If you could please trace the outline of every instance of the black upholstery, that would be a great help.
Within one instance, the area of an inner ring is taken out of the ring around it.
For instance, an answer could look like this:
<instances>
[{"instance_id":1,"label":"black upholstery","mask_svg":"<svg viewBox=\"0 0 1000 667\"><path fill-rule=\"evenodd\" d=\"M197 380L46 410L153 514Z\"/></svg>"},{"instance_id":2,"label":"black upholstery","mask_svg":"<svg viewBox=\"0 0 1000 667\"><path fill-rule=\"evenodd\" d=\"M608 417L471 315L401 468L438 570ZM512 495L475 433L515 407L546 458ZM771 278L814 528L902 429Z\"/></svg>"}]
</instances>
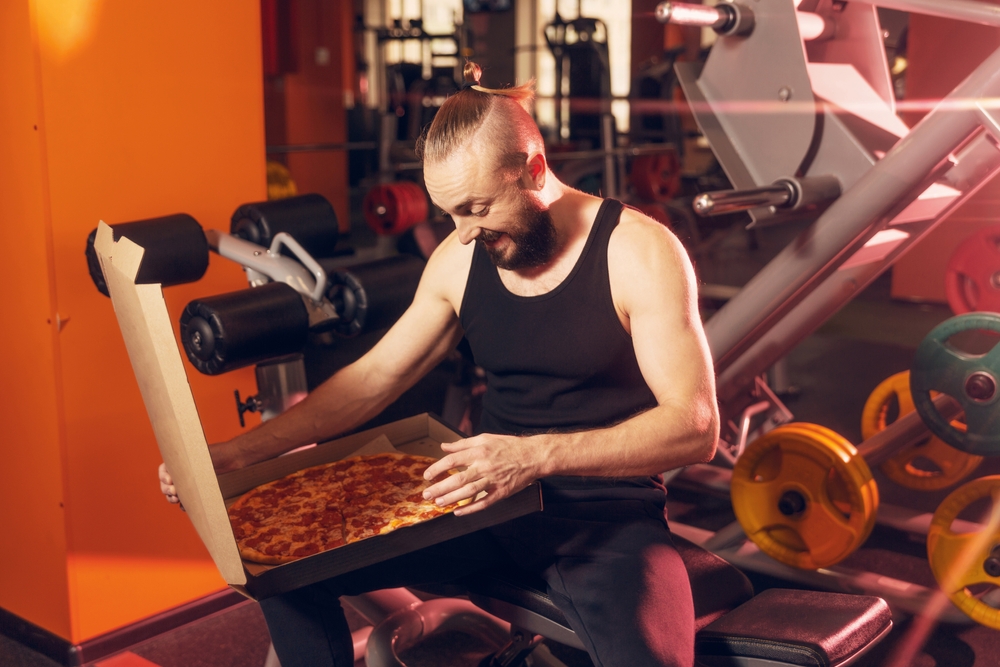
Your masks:
<instances>
[{"instance_id":1,"label":"black upholstery","mask_svg":"<svg viewBox=\"0 0 1000 667\"><path fill-rule=\"evenodd\" d=\"M751 657L810 667L832 667L852 658L878 640L891 626L891 613L885 601L878 597L786 589L769 589L706 627L696 636L696 653L701 661L712 656L736 656Z\"/></svg>"}]
</instances>

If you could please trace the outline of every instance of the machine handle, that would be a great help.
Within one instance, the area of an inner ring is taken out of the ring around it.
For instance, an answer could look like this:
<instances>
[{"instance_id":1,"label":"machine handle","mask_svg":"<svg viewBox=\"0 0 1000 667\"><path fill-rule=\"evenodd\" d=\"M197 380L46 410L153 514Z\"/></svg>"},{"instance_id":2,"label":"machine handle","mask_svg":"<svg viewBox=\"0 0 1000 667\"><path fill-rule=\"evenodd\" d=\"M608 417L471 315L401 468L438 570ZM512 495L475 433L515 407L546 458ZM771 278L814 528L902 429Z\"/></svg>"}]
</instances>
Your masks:
<instances>
[{"instance_id":1,"label":"machine handle","mask_svg":"<svg viewBox=\"0 0 1000 667\"><path fill-rule=\"evenodd\" d=\"M268 252L273 256L279 256L281 246L287 247L305 267L311 271L316 281L310 296L314 302L320 302L324 297L327 285L327 275L325 271L307 251L291 236L283 231L274 236Z\"/></svg>"},{"instance_id":2,"label":"machine handle","mask_svg":"<svg viewBox=\"0 0 1000 667\"><path fill-rule=\"evenodd\" d=\"M771 206L781 207L791 203L794 194L791 188L785 184L781 183L759 188L739 190L719 191L704 193L697 196L692 203L694 210L699 216L706 217L747 210L760 207Z\"/></svg>"},{"instance_id":3,"label":"machine handle","mask_svg":"<svg viewBox=\"0 0 1000 667\"><path fill-rule=\"evenodd\" d=\"M720 2L714 6L708 6L678 2L665 1L656 6L655 15L659 22L679 25L711 28L721 35L745 35L752 31L754 24L754 13L749 7L732 2Z\"/></svg>"}]
</instances>

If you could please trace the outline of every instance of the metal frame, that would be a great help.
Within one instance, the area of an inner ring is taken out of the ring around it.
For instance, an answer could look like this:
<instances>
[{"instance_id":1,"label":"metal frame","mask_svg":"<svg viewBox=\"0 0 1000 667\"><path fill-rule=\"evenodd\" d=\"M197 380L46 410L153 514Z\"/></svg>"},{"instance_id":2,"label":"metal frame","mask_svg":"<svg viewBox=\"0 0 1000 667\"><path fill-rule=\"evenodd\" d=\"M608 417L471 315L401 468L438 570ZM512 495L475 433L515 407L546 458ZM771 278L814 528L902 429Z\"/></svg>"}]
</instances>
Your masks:
<instances>
[{"instance_id":1,"label":"metal frame","mask_svg":"<svg viewBox=\"0 0 1000 667\"><path fill-rule=\"evenodd\" d=\"M792 52L786 35L776 47L763 42L772 40L767 21L775 21L792 32L790 17L795 9L781 0L764 0L754 7L760 19L752 35L745 37L720 37L702 72L689 65L678 66L678 75L701 127L737 189L768 187L778 178L838 176L845 191L706 323L705 330L716 367L718 396L724 412L734 424L741 425L743 412L754 403L755 380L828 319L1000 171L1000 122L997 111L984 101L1000 96L1000 50L994 53L877 161L847 127L844 111L794 86L799 107L767 106L767 94L755 92L753 99L765 105L750 110L733 109L747 83L740 84L728 67L747 54L761 62L775 62L774 70L762 74L772 86L753 86L755 90L774 88L804 74L802 58L784 58ZM1000 6L966 0L853 0L859 2L1000 26ZM784 147L783 164L793 170L803 159L799 153L810 143L814 158L807 157L798 168L813 168L824 173L784 174L769 160L761 161L754 150L774 151L776 143ZM760 138L750 130L784 128L785 120L798 133L790 144L784 133ZM757 222L774 215L774 210L761 207L750 211ZM811 117L817 123L812 140L799 136ZM738 428L726 438L736 440L744 429ZM937 189L938 197L926 197L931 186Z\"/></svg>"}]
</instances>

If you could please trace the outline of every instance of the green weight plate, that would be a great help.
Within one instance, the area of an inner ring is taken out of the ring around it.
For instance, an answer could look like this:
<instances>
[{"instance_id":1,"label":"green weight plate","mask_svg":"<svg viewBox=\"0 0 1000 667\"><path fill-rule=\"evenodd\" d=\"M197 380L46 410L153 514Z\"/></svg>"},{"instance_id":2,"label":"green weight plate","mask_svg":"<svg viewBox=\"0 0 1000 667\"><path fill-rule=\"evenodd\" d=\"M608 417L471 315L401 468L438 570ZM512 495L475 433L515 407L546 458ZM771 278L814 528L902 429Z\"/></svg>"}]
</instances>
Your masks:
<instances>
[{"instance_id":1,"label":"green weight plate","mask_svg":"<svg viewBox=\"0 0 1000 667\"><path fill-rule=\"evenodd\" d=\"M984 354L973 354L960 350L948 341L958 334L971 331L982 331L1000 333L1000 315L992 313L970 313L949 319L936 327L926 336L917 349L910 374L910 389L916 409L932 433L950 445L967 453L983 456L1000 455L1000 343ZM937 411L932 401L932 391L943 393L955 399L965 412L966 432L957 429Z\"/></svg>"}]
</instances>

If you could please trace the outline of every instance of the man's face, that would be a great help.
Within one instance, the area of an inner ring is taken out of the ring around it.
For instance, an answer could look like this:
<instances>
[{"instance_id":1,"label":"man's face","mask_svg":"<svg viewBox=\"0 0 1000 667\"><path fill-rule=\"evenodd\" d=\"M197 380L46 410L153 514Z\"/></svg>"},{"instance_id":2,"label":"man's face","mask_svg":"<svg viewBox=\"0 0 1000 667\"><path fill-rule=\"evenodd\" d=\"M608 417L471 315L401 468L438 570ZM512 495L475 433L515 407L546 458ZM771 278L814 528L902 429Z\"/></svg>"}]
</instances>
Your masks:
<instances>
[{"instance_id":1,"label":"man's face","mask_svg":"<svg viewBox=\"0 0 1000 667\"><path fill-rule=\"evenodd\" d=\"M483 245L492 261L497 267L508 270L526 269L543 265L551 259L556 249L556 233L549 212L530 190L525 189L522 182L485 167L483 162L465 154L437 164L425 165L425 183L433 201L454 219L461 243L468 243L474 240Z\"/></svg>"},{"instance_id":2,"label":"man's face","mask_svg":"<svg viewBox=\"0 0 1000 667\"><path fill-rule=\"evenodd\" d=\"M514 195L520 202L520 211L515 213L515 225L503 232L483 229L476 240L484 246L492 262L499 268L512 271L542 266L554 256L556 235L549 211L524 190L515 184L508 186L514 191ZM501 243L505 236L509 239L509 243Z\"/></svg>"}]
</instances>

